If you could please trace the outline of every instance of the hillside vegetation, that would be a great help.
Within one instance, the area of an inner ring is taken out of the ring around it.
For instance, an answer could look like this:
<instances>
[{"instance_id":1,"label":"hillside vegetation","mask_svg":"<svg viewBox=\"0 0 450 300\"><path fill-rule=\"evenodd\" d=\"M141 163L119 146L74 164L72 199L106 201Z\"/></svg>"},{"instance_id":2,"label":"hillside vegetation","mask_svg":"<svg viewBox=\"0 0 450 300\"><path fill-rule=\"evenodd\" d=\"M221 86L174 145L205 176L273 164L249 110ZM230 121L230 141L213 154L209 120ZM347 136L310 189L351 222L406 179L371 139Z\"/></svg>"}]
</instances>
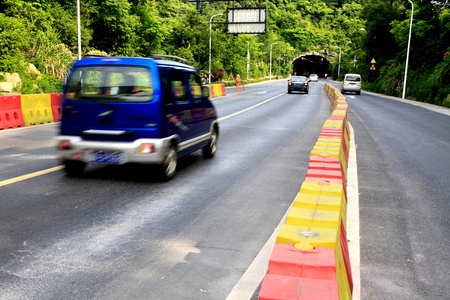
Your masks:
<instances>
[{"instance_id":1,"label":"hillside vegetation","mask_svg":"<svg viewBox=\"0 0 450 300\"><path fill-rule=\"evenodd\" d=\"M273 47L272 76L287 75L292 71L292 61L304 52L331 53L331 74L336 80L337 76L339 49L330 45L341 47L341 76L346 73L359 73L363 76L365 89L397 96L402 95L411 8L408 0L325 1L317 0L273 0L260 2L268 11L267 33L258 35L226 35L226 24L212 24L212 74L215 81L232 81L238 73L245 79L247 75L247 50L250 54L250 79L259 79L269 76L270 60L270 45L277 42ZM233 6L233 2L215 1L201 2L201 14L197 12L196 3L185 0L81 0L81 50L83 55L93 54L148 57L154 54L168 54L186 58L203 73L208 71L209 51L209 23L211 16L221 13L226 14L226 9ZM78 54L77 16L76 0L0 0L0 74L0 82L5 80L5 73L19 73L23 83L14 90L23 94L60 92L62 83L71 64ZM450 107L450 16L449 7L446 0L427 1L414 0L414 15L406 94L407 98ZM234 1L234 7L257 7L260 1ZM214 17L213 22L226 22L225 16ZM372 58L376 60L375 70L370 71ZM31 72L30 64L34 65L40 72Z\"/></svg>"}]
</instances>

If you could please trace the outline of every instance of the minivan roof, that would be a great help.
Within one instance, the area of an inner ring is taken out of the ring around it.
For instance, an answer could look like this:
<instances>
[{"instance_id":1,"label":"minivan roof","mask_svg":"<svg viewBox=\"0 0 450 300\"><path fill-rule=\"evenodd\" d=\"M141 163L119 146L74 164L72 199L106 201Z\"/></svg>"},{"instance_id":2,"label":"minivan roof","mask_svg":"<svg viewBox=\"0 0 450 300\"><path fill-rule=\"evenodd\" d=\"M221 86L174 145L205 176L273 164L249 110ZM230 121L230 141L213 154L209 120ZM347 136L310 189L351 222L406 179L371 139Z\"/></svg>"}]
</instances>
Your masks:
<instances>
[{"instance_id":1,"label":"minivan roof","mask_svg":"<svg viewBox=\"0 0 450 300\"><path fill-rule=\"evenodd\" d=\"M360 78L360 74L345 74L345 76L359 76Z\"/></svg>"},{"instance_id":2,"label":"minivan roof","mask_svg":"<svg viewBox=\"0 0 450 300\"><path fill-rule=\"evenodd\" d=\"M99 65L119 65L148 66L155 64L161 66L169 66L191 70L195 71L194 67L178 62L167 60L156 60L151 58L135 57L94 57L90 58L85 58L76 61L74 65L78 67L80 66Z\"/></svg>"}]
</instances>

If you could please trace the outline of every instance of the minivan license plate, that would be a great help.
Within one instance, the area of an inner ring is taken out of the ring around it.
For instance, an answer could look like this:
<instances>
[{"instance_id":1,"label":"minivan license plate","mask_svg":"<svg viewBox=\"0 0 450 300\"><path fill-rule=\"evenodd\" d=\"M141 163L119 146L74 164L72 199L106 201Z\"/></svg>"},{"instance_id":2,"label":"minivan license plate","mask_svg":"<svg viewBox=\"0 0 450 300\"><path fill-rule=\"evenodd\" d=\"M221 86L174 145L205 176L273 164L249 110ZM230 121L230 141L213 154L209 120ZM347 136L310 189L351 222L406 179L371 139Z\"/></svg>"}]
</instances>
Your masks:
<instances>
[{"instance_id":1,"label":"minivan license plate","mask_svg":"<svg viewBox=\"0 0 450 300\"><path fill-rule=\"evenodd\" d=\"M107 163L116 164L120 163L122 162L124 158L124 154L121 152L117 151L113 152L99 151L95 151L91 153L91 162Z\"/></svg>"}]
</instances>

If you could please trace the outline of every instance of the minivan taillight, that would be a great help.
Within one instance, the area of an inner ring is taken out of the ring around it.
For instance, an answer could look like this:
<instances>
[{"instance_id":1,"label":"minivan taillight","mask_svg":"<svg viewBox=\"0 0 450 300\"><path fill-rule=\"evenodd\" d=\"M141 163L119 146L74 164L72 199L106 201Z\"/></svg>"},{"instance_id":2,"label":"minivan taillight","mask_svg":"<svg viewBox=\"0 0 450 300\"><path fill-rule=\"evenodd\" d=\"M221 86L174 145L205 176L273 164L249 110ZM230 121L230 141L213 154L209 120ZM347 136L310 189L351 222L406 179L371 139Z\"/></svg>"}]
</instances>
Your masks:
<instances>
[{"instance_id":1,"label":"minivan taillight","mask_svg":"<svg viewBox=\"0 0 450 300\"><path fill-rule=\"evenodd\" d=\"M146 154L153 153L154 151L154 145L151 143L142 143L139 148L138 153L141 154Z\"/></svg>"},{"instance_id":2,"label":"minivan taillight","mask_svg":"<svg viewBox=\"0 0 450 300\"><path fill-rule=\"evenodd\" d=\"M62 150L69 150L71 148L70 141L68 140L62 140L61 142L60 140L59 147Z\"/></svg>"}]
</instances>

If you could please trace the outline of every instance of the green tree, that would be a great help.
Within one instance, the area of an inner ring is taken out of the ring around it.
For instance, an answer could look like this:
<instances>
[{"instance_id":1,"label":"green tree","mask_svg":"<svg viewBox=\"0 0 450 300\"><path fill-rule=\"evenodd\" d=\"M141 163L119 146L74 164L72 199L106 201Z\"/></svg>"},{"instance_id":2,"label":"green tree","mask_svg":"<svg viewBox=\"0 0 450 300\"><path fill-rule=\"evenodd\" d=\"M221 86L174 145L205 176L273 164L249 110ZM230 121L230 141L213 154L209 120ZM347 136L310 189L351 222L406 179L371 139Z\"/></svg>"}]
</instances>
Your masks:
<instances>
[{"instance_id":1,"label":"green tree","mask_svg":"<svg viewBox=\"0 0 450 300\"><path fill-rule=\"evenodd\" d=\"M133 41L136 41L136 29L138 26L138 20L137 16L131 14L131 4L126 0L97 0L95 2L97 9L91 17L93 20L92 26L93 32L93 43L95 47L108 53L120 55L132 56L136 54Z\"/></svg>"}]
</instances>

